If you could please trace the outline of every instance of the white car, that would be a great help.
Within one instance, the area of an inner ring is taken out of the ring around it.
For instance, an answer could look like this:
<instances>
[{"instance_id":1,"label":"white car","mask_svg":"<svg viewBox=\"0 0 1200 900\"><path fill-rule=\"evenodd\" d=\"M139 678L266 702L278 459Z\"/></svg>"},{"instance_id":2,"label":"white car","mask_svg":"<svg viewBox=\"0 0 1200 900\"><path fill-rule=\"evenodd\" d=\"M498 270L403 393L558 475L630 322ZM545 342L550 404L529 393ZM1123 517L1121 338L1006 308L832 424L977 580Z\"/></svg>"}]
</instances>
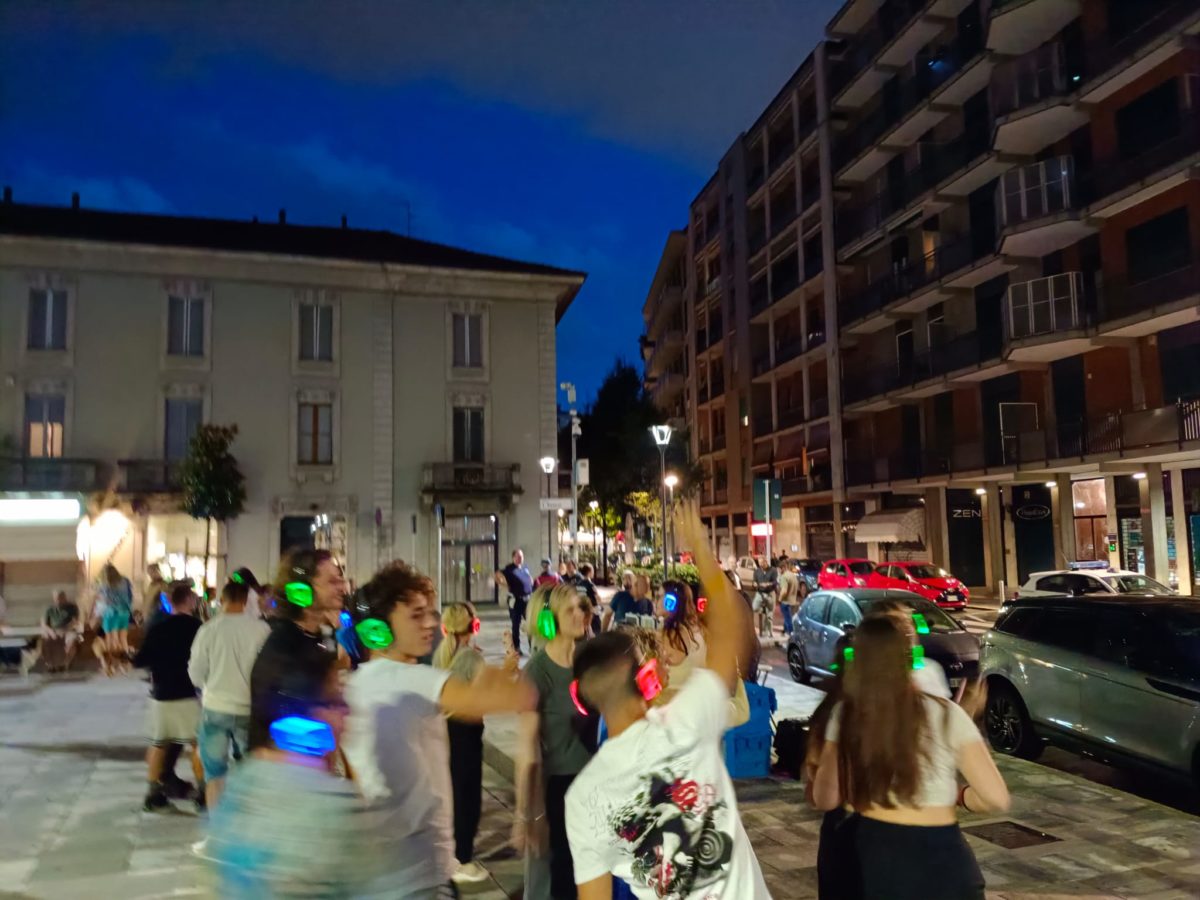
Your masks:
<instances>
[{"instance_id":1,"label":"white car","mask_svg":"<svg viewBox=\"0 0 1200 900\"><path fill-rule=\"evenodd\" d=\"M1025 584L1019 589L1017 596L1021 598L1040 596L1077 596L1091 594L1152 594L1172 597L1175 592L1159 582L1143 574L1121 570L1088 568L1038 572L1032 574Z\"/></svg>"}]
</instances>

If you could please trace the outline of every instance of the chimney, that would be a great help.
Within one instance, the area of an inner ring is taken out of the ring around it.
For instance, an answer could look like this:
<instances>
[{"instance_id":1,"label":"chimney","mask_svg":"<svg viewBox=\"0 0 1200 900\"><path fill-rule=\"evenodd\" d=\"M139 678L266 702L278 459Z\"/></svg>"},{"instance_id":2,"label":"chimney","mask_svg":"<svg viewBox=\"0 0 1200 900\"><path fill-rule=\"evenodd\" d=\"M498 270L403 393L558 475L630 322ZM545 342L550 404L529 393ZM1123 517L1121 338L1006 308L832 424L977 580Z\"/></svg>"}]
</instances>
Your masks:
<instances>
[{"instance_id":1,"label":"chimney","mask_svg":"<svg viewBox=\"0 0 1200 900\"><path fill-rule=\"evenodd\" d=\"M348 226L346 214L341 214L341 228L345 230Z\"/></svg>"},{"instance_id":2,"label":"chimney","mask_svg":"<svg viewBox=\"0 0 1200 900\"><path fill-rule=\"evenodd\" d=\"M72 209L77 211L80 207L80 196L78 192L72 192Z\"/></svg>"},{"instance_id":3,"label":"chimney","mask_svg":"<svg viewBox=\"0 0 1200 900\"><path fill-rule=\"evenodd\" d=\"M281 208L279 211L278 220L279 224L282 225L286 224L286 209Z\"/></svg>"},{"instance_id":4,"label":"chimney","mask_svg":"<svg viewBox=\"0 0 1200 900\"><path fill-rule=\"evenodd\" d=\"M12 204L12 187L6 185L3 189L3 202L6 204Z\"/></svg>"}]
</instances>

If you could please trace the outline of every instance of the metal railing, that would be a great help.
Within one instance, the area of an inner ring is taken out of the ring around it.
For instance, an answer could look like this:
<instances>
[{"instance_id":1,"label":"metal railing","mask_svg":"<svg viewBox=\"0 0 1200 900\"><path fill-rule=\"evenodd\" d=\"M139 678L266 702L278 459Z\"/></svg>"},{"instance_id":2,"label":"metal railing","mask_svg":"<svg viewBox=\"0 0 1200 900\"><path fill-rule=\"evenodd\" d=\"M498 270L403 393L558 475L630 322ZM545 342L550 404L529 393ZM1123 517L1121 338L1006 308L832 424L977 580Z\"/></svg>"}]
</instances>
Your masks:
<instances>
[{"instance_id":1,"label":"metal railing","mask_svg":"<svg viewBox=\"0 0 1200 900\"><path fill-rule=\"evenodd\" d=\"M1130 159L1107 161L1097 166L1085 177L1080 178L1081 186L1089 201L1095 202L1148 178L1166 167L1200 151L1200 114L1193 112L1181 117L1176 135Z\"/></svg>"},{"instance_id":2,"label":"metal railing","mask_svg":"<svg viewBox=\"0 0 1200 900\"><path fill-rule=\"evenodd\" d=\"M423 469L423 489L427 492L443 492L448 493L467 492L521 493L520 464L502 465L452 462L454 463L426 463Z\"/></svg>"},{"instance_id":3,"label":"metal railing","mask_svg":"<svg viewBox=\"0 0 1200 900\"><path fill-rule=\"evenodd\" d=\"M765 276L750 283L748 296L750 307L750 313L751 317L768 308L771 303L767 279Z\"/></svg>"},{"instance_id":4,"label":"metal railing","mask_svg":"<svg viewBox=\"0 0 1200 900\"><path fill-rule=\"evenodd\" d=\"M1107 278L1099 297L1098 319L1102 324L1171 304L1200 293L1200 261L1190 260L1183 264L1168 268L1160 274L1134 282L1120 278Z\"/></svg>"},{"instance_id":5,"label":"metal railing","mask_svg":"<svg viewBox=\"0 0 1200 900\"><path fill-rule=\"evenodd\" d=\"M1064 45L1059 42L1045 44L1014 59L1004 61L995 68L990 89L993 115L998 119L1044 100L1067 95L1078 86L1081 73L1070 74Z\"/></svg>"},{"instance_id":6,"label":"metal railing","mask_svg":"<svg viewBox=\"0 0 1200 900\"><path fill-rule=\"evenodd\" d=\"M761 436L769 434L775 430L770 413L755 415L752 420L753 431L756 436Z\"/></svg>"},{"instance_id":7,"label":"metal railing","mask_svg":"<svg viewBox=\"0 0 1200 900\"><path fill-rule=\"evenodd\" d=\"M841 327L867 317L949 275L968 265L980 255L979 250L986 242L978 242L970 235L961 235L949 239L939 247L919 258L894 267L892 272L873 282L856 294L849 294L839 310Z\"/></svg>"},{"instance_id":8,"label":"metal railing","mask_svg":"<svg viewBox=\"0 0 1200 900\"><path fill-rule=\"evenodd\" d=\"M181 486L179 478L181 465L180 461L153 460L122 460L117 463L120 471L120 489L127 492L138 493L171 493L181 491Z\"/></svg>"},{"instance_id":9,"label":"metal railing","mask_svg":"<svg viewBox=\"0 0 1200 900\"><path fill-rule=\"evenodd\" d=\"M105 489L107 485L107 473L105 464L99 460L37 457L0 457L0 489L18 491L57 491L86 493Z\"/></svg>"},{"instance_id":10,"label":"metal railing","mask_svg":"<svg viewBox=\"0 0 1200 900\"><path fill-rule=\"evenodd\" d=\"M1084 284L1083 273L1076 271L1031 280L1009 286L1006 297L1008 336L1011 341L1082 328L1086 324L1083 312Z\"/></svg>"},{"instance_id":11,"label":"metal railing","mask_svg":"<svg viewBox=\"0 0 1200 900\"><path fill-rule=\"evenodd\" d=\"M802 405L788 409L779 411L777 421L780 430L801 424L807 420Z\"/></svg>"},{"instance_id":12,"label":"metal railing","mask_svg":"<svg viewBox=\"0 0 1200 900\"><path fill-rule=\"evenodd\" d=\"M1012 169L1004 173L996 187L996 205L1001 227L1006 228L1074 208L1079 205L1075 190L1074 159L1070 156L1060 156Z\"/></svg>"}]
</instances>

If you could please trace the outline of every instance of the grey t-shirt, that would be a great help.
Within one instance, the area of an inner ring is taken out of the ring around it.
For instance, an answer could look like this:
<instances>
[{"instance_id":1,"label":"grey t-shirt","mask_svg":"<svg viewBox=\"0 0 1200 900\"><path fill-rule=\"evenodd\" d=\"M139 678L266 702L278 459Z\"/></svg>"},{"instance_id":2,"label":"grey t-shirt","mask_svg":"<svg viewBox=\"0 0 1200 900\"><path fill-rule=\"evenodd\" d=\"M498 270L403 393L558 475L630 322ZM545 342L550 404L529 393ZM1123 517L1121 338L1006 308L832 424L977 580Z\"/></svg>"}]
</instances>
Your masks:
<instances>
[{"instance_id":1,"label":"grey t-shirt","mask_svg":"<svg viewBox=\"0 0 1200 900\"><path fill-rule=\"evenodd\" d=\"M467 646L462 646L453 655L448 667L451 674L465 681L469 682L473 680L485 661L481 652L473 647Z\"/></svg>"},{"instance_id":2,"label":"grey t-shirt","mask_svg":"<svg viewBox=\"0 0 1200 900\"><path fill-rule=\"evenodd\" d=\"M537 712L540 718L539 736L544 770L547 775L564 775L577 774L588 763L592 754L589 722L578 712L570 695L570 685L573 680L572 670L559 665L551 659L545 650L539 650L530 660L525 669L525 674L536 687L539 695Z\"/></svg>"}]
</instances>

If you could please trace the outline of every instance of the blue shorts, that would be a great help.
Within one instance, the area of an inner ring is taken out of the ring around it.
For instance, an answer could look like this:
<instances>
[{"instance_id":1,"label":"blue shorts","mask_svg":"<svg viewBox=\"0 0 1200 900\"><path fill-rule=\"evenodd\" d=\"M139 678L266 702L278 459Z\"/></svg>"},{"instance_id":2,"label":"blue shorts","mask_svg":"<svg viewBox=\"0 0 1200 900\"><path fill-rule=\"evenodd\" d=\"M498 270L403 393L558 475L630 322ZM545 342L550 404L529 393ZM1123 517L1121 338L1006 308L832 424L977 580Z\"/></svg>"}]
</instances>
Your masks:
<instances>
[{"instance_id":1,"label":"blue shorts","mask_svg":"<svg viewBox=\"0 0 1200 900\"><path fill-rule=\"evenodd\" d=\"M235 715L203 709L197 736L198 750L206 780L224 778L228 774L230 756L239 761L247 751L250 715Z\"/></svg>"},{"instance_id":2,"label":"blue shorts","mask_svg":"<svg viewBox=\"0 0 1200 900\"><path fill-rule=\"evenodd\" d=\"M130 624L131 618L130 610L126 608L110 608L105 610L102 619L102 627L105 633L110 633L128 630Z\"/></svg>"}]
</instances>

